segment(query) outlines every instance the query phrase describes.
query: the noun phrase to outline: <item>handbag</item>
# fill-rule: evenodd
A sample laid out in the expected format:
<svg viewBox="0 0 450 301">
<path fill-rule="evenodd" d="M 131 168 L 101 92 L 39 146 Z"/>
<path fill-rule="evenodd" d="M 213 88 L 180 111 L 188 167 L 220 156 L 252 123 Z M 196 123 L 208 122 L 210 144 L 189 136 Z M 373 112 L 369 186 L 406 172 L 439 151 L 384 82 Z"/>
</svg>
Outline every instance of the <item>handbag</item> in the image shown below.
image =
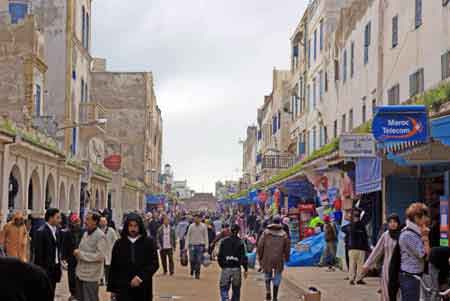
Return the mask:
<svg viewBox="0 0 450 301">
<path fill-rule="evenodd" d="M 180 261 L 181 265 L 184 266 L 184 267 L 188 265 L 188 255 L 186 250 L 182 250 L 181 252 Z"/>
</svg>

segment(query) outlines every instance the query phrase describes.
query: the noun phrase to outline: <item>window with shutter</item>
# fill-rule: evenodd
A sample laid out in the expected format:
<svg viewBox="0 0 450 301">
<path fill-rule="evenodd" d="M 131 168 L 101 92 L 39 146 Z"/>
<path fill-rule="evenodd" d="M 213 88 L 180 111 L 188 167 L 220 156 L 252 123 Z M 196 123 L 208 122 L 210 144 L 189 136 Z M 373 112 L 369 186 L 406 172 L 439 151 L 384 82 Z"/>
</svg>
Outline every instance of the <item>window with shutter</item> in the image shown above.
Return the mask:
<svg viewBox="0 0 450 301">
<path fill-rule="evenodd" d="M 413 97 L 423 92 L 424 90 L 424 69 L 422 68 L 415 72 L 414 74 L 410 75 L 410 97 Z"/>
<path fill-rule="evenodd" d="M 442 80 L 444 80 L 450 77 L 450 51 L 447 52 L 441 56 L 441 62 L 442 76 Z"/>
<path fill-rule="evenodd" d="M 320 101 L 322 101 L 323 93 L 324 95 L 323 86 L 323 71 L 321 71 L 323 70 L 319 71 L 319 93 Z"/>
<path fill-rule="evenodd" d="M 347 50 L 344 50 L 343 57 L 343 83 L 345 83 L 347 79 Z"/>
<path fill-rule="evenodd" d="M 395 48 L 398 44 L 398 16 L 394 16 L 392 20 L 392 48 Z"/>
<path fill-rule="evenodd" d="M 328 74 L 329 73 L 325 72 L 324 87 L 326 93 L 328 90 Z"/>
<path fill-rule="evenodd" d="M 314 78 L 313 81 L 313 85 L 312 98 L 313 96 L 312 101 L 312 108 L 315 109 L 316 107 L 316 78 Z"/>
<path fill-rule="evenodd" d="M 366 110 L 366 106 L 367 105 L 363 104 L 362 109 L 362 123 L 365 123 L 367 121 Z"/>
<path fill-rule="evenodd" d="M 339 79 L 339 62 L 338 60 L 334 60 L 334 68 L 335 81 L 338 81 Z"/>
<path fill-rule="evenodd" d="M 353 109 L 350 109 L 349 114 L 349 131 L 351 131 L 352 130 L 354 126 L 353 113 Z"/>
<path fill-rule="evenodd" d="M 416 29 L 420 27 L 422 24 L 422 0 L 415 0 L 415 27 Z"/>
<path fill-rule="evenodd" d="M 324 38 L 324 27 L 323 20 L 321 20 L 320 23 L 320 50 L 323 50 Z"/>
<path fill-rule="evenodd" d="M 354 42 L 351 42 L 350 55 L 350 77 L 353 78 L 354 72 Z"/>
<path fill-rule="evenodd" d="M 342 116 L 342 120 L 341 127 L 342 125 L 341 129 L 341 133 L 345 133 L 346 131 L 346 116 L 344 113 Z"/>
<path fill-rule="evenodd" d="M 81 79 L 81 97 L 80 102 L 84 102 L 84 90 L 85 86 L 84 83 L 84 79 Z"/>
<path fill-rule="evenodd" d="M 41 116 L 41 86 L 37 84 L 36 83 L 35 89 L 36 87 L 35 104 L 35 114 L 37 117 Z"/>
<path fill-rule="evenodd" d="M 388 104 L 391 105 L 398 105 L 400 102 L 400 98 L 399 83 L 388 90 Z"/>
<path fill-rule="evenodd" d="M 313 48 L 314 46 L 313 50 L 314 60 L 318 59 L 317 58 L 317 28 L 314 32 L 314 44 Z"/>
<path fill-rule="evenodd" d="M 334 121 L 333 130 L 334 138 L 337 138 L 338 134 L 338 121 L 336 120 Z"/>
<path fill-rule="evenodd" d="M 368 64 L 369 60 L 369 49 L 371 42 L 371 22 L 370 22 L 366 24 L 364 34 L 364 64 Z"/>
</svg>

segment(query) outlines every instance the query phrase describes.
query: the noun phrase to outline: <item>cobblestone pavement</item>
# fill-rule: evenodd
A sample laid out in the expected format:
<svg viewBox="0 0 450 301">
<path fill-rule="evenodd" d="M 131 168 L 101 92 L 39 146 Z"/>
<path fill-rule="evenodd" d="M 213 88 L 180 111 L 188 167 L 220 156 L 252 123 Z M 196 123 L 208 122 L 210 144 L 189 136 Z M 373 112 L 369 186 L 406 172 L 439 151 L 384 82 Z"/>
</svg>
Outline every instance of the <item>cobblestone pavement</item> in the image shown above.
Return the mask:
<svg viewBox="0 0 450 301">
<path fill-rule="evenodd" d="M 161 270 L 154 276 L 154 287 L 155 301 L 167 301 L 171 300 L 192 301 L 211 301 L 220 300 L 219 296 L 218 285 L 220 270 L 215 262 L 209 267 L 202 270 L 202 276 L 201 280 L 195 280 L 189 277 L 188 269 L 177 265 L 175 276 L 165 276 L 161 275 Z M 248 278 L 243 284 L 241 300 L 264 301 L 264 282 L 263 275 L 252 270 L 249 274 Z M 283 283 L 279 301 L 298 301 L 300 295 L 296 289 L 287 283 Z M 66 278 L 59 285 L 57 291 L 57 301 L 66 301 L 69 297 Z M 105 288 L 101 286 L 101 301 L 109 301 L 109 294 L 105 292 Z"/>
</svg>

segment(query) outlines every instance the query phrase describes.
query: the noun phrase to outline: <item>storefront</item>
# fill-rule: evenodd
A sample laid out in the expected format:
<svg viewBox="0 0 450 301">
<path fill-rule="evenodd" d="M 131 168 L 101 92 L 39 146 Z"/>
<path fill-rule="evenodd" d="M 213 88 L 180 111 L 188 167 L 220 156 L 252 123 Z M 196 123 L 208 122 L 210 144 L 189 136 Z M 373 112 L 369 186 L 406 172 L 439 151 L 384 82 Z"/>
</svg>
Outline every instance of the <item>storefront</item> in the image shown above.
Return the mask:
<svg viewBox="0 0 450 301">
<path fill-rule="evenodd" d="M 407 111 L 402 118 L 395 114 L 391 125 L 397 124 L 393 120 L 398 121 L 405 116 L 411 120 L 410 132 L 405 135 L 394 134 L 395 138 L 379 145 L 383 152 L 382 173 L 384 181 L 385 203 L 385 216 L 394 213 L 399 215 L 402 221 L 405 221 L 405 211 L 412 202 L 422 202 L 429 206 L 431 214 L 431 243 L 435 246 L 440 245 L 441 211 L 441 200 L 448 205 L 450 186 L 449 180 L 450 170 L 450 115 L 432 119 L 428 122 L 427 117 L 419 117 L 417 111 Z M 391 127 L 394 133 L 400 132 L 401 126 Z M 419 114 L 427 114 L 426 111 Z M 403 139 L 395 136 L 403 136 Z"/>
</svg>

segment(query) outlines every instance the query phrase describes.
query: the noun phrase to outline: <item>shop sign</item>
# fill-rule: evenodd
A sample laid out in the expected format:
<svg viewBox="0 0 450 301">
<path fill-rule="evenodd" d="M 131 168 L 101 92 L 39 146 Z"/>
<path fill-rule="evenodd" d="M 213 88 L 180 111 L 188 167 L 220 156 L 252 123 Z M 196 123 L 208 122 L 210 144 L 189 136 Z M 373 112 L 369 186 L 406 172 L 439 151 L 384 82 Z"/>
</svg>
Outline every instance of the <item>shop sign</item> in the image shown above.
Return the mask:
<svg viewBox="0 0 450 301">
<path fill-rule="evenodd" d="M 426 106 L 384 106 L 378 108 L 372 124 L 372 132 L 376 140 L 380 142 L 424 142 L 428 140 L 428 120 Z"/>
<path fill-rule="evenodd" d="M 340 138 L 339 151 L 339 155 L 344 158 L 349 157 L 353 158 L 366 157 L 376 157 L 375 142 L 372 134 L 343 134 Z"/>
</svg>

